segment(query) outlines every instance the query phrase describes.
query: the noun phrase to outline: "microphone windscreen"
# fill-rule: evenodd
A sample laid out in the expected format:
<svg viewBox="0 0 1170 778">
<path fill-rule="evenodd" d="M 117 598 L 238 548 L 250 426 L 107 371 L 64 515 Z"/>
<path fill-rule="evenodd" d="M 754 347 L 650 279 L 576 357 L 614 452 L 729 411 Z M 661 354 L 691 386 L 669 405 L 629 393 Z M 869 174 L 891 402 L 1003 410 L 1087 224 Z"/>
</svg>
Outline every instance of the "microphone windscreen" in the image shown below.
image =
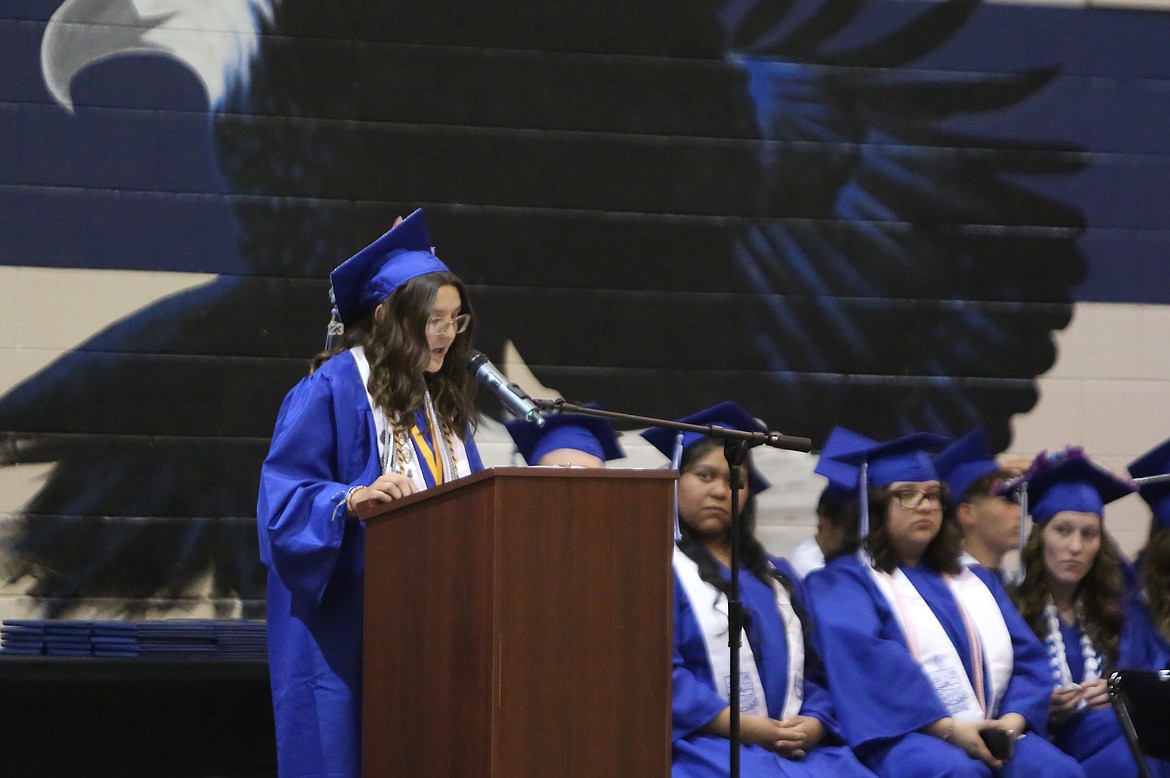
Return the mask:
<svg viewBox="0 0 1170 778">
<path fill-rule="evenodd" d="M 472 349 L 467 352 L 466 359 L 466 368 L 473 376 L 478 372 L 481 366 L 488 362 L 487 357 L 480 351 Z"/>
</svg>

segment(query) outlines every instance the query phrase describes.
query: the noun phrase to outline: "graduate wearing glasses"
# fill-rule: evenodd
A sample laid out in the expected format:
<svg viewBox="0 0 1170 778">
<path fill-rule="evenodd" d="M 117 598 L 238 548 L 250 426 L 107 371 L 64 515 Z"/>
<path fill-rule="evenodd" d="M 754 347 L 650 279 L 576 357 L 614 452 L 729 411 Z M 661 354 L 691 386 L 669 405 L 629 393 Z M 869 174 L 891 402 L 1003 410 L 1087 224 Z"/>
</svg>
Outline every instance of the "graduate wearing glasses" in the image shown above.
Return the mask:
<svg viewBox="0 0 1170 778">
<path fill-rule="evenodd" d="M 331 272 L 335 308 L 326 349 L 314 360 L 313 371 L 288 393 L 280 410 L 270 448 L 262 469 L 257 512 L 261 557 L 268 569 L 268 643 L 280 776 L 357 776 L 360 771 L 360 709 L 365 526 L 355 518 L 354 506 L 363 501 L 392 501 L 484 468 L 472 437 L 474 381 L 463 367 L 474 327 L 465 287 L 433 253 L 421 211 L 416 212 Z"/>
<path fill-rule="evenodd" d="M 951 776 L 1081 776 L 1080 766 L 1045 739 L 1050 683 L 1043 646 L 1013 607 L 998 578 L 981 566 L 967 567 L 960 562 L 961 538 L 948 494 L 927 451 L 945 442 L 940 437 L 920 433 L 884 443 L 844 445 L 837 451 L 827 446 L 821 457 L 854 465 L 859 498 L 859 528 L 822 570 L 811 573 L 805 581 L 842 734 L 863 762 L 881 776 L 916 778 Z"/>
</svg>

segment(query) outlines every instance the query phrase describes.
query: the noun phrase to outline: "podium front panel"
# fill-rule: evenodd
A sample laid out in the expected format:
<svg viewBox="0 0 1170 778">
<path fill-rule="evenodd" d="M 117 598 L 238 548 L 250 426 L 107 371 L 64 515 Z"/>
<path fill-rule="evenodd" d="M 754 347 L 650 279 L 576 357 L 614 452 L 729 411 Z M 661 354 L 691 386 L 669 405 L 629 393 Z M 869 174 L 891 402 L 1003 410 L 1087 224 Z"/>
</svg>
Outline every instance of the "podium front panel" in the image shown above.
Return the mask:
<svg viewBox="0 0 1170 778">
<path fill-rule="evenodd" d="M 670 755 L 672 475 L 658 471 L 610 471 L 511 468 L 485 472 L 422 496 L 367 522 L 363 776 L 465 776 L 469 778 L 543 778 L 547 776 L 669 776 Z"/>
<path fill-rule="evenodd" d="M 363 776 L 490 776 L 492 699 L 493 546 L 492 493 L 487 489 L 447 493 L 367 524 L 363 676 Z"/>
<path fill-rule="evenodd" d="M 501 665 L 498 712 L 500 731 L 497 742 L 500 763 L 517 768 L 501 774 L 523 776 L 578 775 L 646 776 L 667 774 L 669 769 L 671 620 L 671 482 L 656 482 L 656 490 L 634 480 L 576 479 L 508 482 L 502 490 L 497 555 L 501 571 L 496 592 L 498 659 Z M 599 489 L 604 491 L 603 507 L 597 507 Z M 521 502 L 525 510 L 508 510 Z"/>
</svg>

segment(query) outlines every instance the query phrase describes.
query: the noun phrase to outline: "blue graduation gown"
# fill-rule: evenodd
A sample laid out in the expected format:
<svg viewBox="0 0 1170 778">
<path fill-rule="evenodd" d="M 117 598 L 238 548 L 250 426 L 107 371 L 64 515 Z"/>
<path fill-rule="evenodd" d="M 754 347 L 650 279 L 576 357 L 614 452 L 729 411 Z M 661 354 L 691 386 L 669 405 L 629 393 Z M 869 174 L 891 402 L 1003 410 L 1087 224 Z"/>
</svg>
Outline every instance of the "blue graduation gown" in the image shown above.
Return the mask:
<svg viewBox="0 0 1170 778">
<path fill-rule="evenodd" d="M 354 778 L 360 774 L 360 697 L 364 554 L 364 524 L 345 520 L 343 501 L 350 486 L 372 483 L 381 473 L 373 414 L 353 356 L 345 351 L 329 360 L 289 391 L 280 410 L 268 455 L 262 469 L 257 511 L 261 559 L 268 568 L 267 605 L 268 644 L 279 767 L 281 778 L 319 776 Z M 482 469 L 482 462 L 469 431 L 464 440 L 472 470 Z"/>
<path fill-rule="evenodd" d="M 729 775 L 729 739 L 703 733 L 699 730 L 729 706 L 717 692 L 704 638 L 690 600 L 676 575 L 674 597 L 673 728 L 672 777 L 677 778 L 716 778 Z M 833 734 L 836 724 L 831 699 L 820 678 L 806 670 L 800 714 L 819 719 L 827 730 L 826 738 L 802 760 L 788 760 L 756 744 L 741 747 L 741 775 L 763 778 L 771 776 L 872 776 Z M 773 591 L 747 570 L 741 569 L 741 596 L 745 613 L 750 613 L 745 630 L 753 650 L 768 703 L 769 717 L 780 719 L 787 689 L 788 650 L 784 628 Z M 783 560 L 773 562 L 799 588 L 796 572 Z M 710 588 L 712 603 L 716 597 L 716 589 Z"/>
<path fill-rule="evenodd" d="M 1136 589 L 1128 595 L 1124 604 L 1125 620 L 1120 638 L 1118 667 L 1152 670 L 1170 669 L 1170 643 L 1155 625 L 1149 609 L 1149 604 L 1142 590 Z M 1147 758 L 1146 763 L 1153 778 L 1170 778 L 1170 761 Z"/>
<path fill-rule="evenodd" d="M 1053 740 L 1058 747 L 1078 760 L 1089 777 L 1122 778 L 1139 774 L 1130 750 L 1112 707 L 1107 707 L 1079 712 L 1054 731 Z M 1118 668 L 1162 669 L 1167 658 L 1159 645 L 1159 638 L 1139 593 L 1135 591 L 1125 599 L 1125 620 L 1119 643 Z M 1073 682 L 1083 682 L 1084 670 L 1079 630 L 1074 626 L 1061 623 L 1062 637 L 1065 644 L 1066 657 Z M 1160 760 L 1147 760 L 1151 774 L 1160 778 L 1170 778 L 1170 763 Z"/>
<path fill-rule="evenodd" d="M 1170 641 L 1156 628 L 1143 592 L 1134 592 L 1125 599 L 1125 620 L 1120 638 L 1120 647 L 1119 667 L 1159 670 L 1170 669 Z"/>
<path fill-rule="evenodd" d="M 1129 778 L 1138 775 L 1137 767 L 1112 707 L 1080 710 L 1052 732 L 1053 742 L 1063 751 L 1072 756 L 1081 764 L 1089 778 Z M 1084 681 L 1084 653 L 1080 643 L 1081 635 L 1077 627 L 1061 623 L 1061 631 L 1071 678 L 1076 684 Z"/>
<path fill-rule="evenodd" d="M 867 569 L 854 554 L 833 559 L 824 569 L 810 573 L 804 584 L 814 613 L 818 640 L 843 737 L 877 774 L 913 778 L 920 776 L 991 775 L 990 770 L 955 746 L 918 731 L 949 714 L 911 652 L 895 616 Z M 1038 776 L 1077 776 L 1083 774 L 1077 764 L 1044 739 L 1052 684 L 1045 649 L 1011 603 L 997 576 L 978 564 L 970 568 L 988 586 L 1000 608 L 1012 640 L 1014 668 L 995 717 L 1014 711 L 1027 720 L 1029 735 L 1016 742 L 1016 756 L 1004 767 L 1003 775 Z M 940 575 L 926 568 L 902 567 L 932 609 L 963 659 L 969 679 L 973 677 L 967 635 L 949 589 Z"/>
<path fill-rule="evenodd" d="M 1140 592 L 1135 592 L 1126 600 L 1125 621 L 1120 639 L 1118 666 L 1122 668 L 1134 668 L 1152 670 L 1170 669 L 1170 643 L 1159 631 L 1153 622 L 1148 603 Z M 1170 778 L 1170 760 L 1147 758 L 1146 763 L 1153 778 Z"/>
</svg>

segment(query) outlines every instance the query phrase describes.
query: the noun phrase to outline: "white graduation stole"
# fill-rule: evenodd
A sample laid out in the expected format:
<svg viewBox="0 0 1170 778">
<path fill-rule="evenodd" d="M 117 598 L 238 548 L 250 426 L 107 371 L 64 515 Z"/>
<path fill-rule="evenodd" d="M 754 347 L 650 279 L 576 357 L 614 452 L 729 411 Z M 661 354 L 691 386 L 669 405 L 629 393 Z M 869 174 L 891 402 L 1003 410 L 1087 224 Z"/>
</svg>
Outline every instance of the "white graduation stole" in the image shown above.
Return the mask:
<svg viewBox="0 0 1170 778">
<path fill-rule="evenodd" d="M 408 442 L 401 453 L 388 449 L 394 445 L 397 430 L 390 423 L 382 409 L 378 407 L 369 391 L 369 380 L 370 368 L 361 346 L 355 346 L 349 350 L 354 358 L 374 417 L 379 454 L 383 472 L 399 472 L 410 478 L 418 491 L 425 490 L 428 486 L 423 471 L 425 464 L 419 442 L 408 431 L 404 437 Z M 465 445 L 458 435 L 450 435 L 451 452 L 447 454 L 442 426 L 431 409 L 428 397 L 427 412 L 433 446 L 441 459 L 444 470 L 444 481 L 469 475 L 471 471 Z M 432 457 L 436 453 L 428 452 Z"/>
<path fill-rule="evenodd" d="M 673 555 L 674 569 L 689 600 L 703 636 L 717 693 L 725 700 L 730 700 L 730 661 L 728 600 L 725 594 L 701 579 L 697 563 L 676 546 Z M 804 642 L 799 620 L 792 606 L 787 590 L 777 582 L 769 582 L 775 594 L 777 607 L 784 623 L 788 655 L 786 694 L 780 720 L 786 720 L 799 713 L 803 700 Z M 739 705 L 741 713 L 768 716 L 767 700 L 754 655 L 745 631 L 741 628 L 740 645 Z"/>
<path fill-rule="evenodd" d="M 892 575 L 870 567 L 871 575 L 894 613 L 912 654 L 934 687 L 939 698 L 952 717 L 964 721 L 977 721 L 993 717 L 1005 691 L 1013 669 L 1012 639 L 996 600 L 984 583 L 966 567 L 957 576 L 945 576 L 967 630 L 972 653 L 971 662 L 976 674 L 976 685 L 968 677 L 957 650 L 929 605 L 902 570 L 897 568 Z M 991 700 L 984 700 L 983 671 L 987 671 Z"/>
<path fill-rule="evenodd" d="M 989 718 L 996 716 L 1014 670 L 1014 655 L 1013 640 L 997 600 L 984 581 L 965 567 L 960 574 L 946 577 L 966 622 L 974 626 L 982 646 L 991 697 L 987 706 L 987 714 Z"/>
</svg>

